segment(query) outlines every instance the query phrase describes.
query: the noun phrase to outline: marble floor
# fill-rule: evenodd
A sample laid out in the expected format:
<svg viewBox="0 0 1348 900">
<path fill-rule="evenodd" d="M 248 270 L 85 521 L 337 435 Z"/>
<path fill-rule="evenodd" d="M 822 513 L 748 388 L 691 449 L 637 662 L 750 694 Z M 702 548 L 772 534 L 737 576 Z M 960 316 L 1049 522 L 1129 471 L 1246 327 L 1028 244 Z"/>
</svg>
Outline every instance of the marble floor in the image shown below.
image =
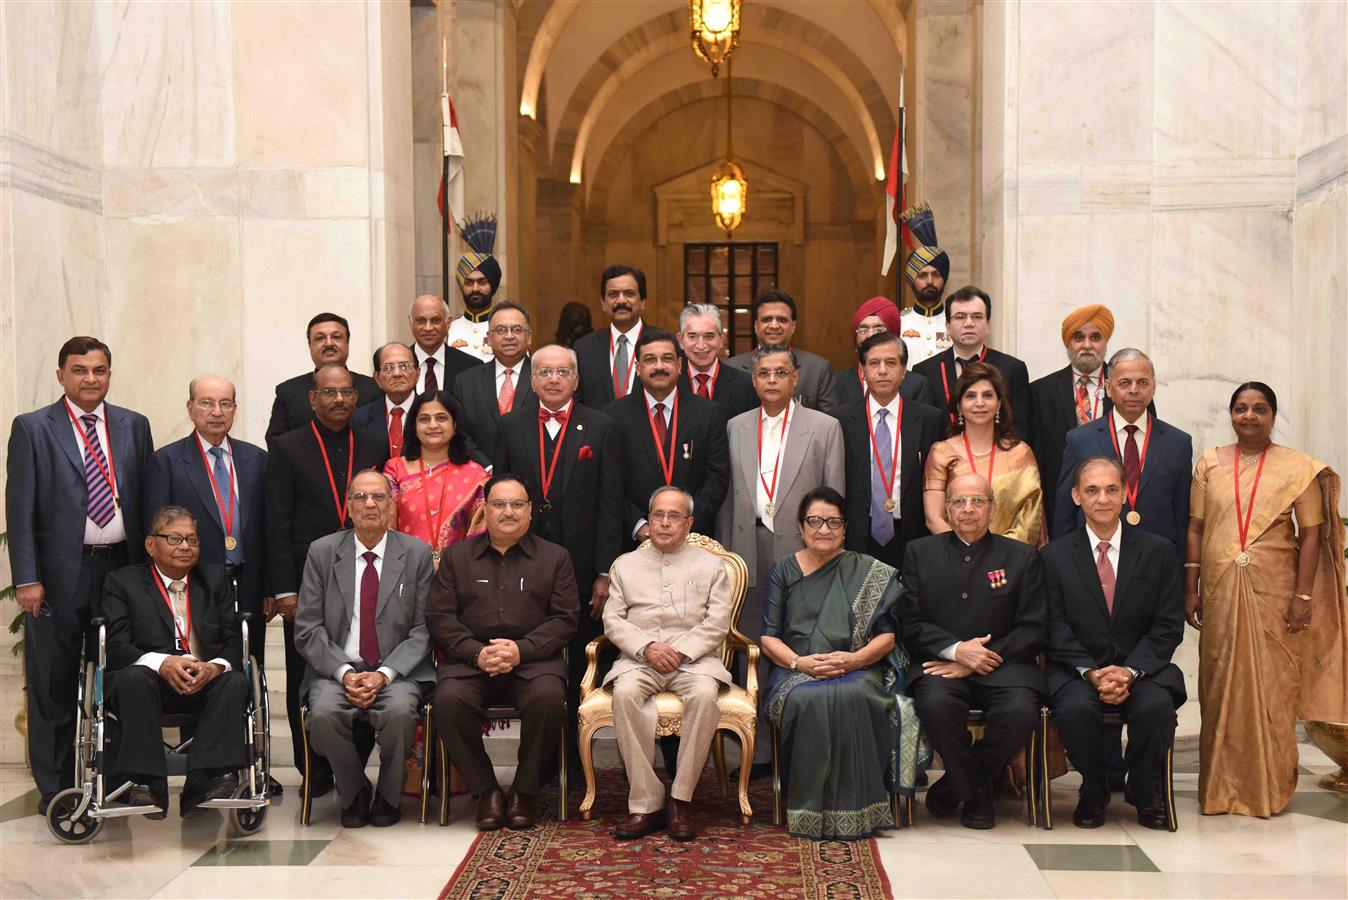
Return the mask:
<svg viewBox="0 0 1348 900">
<path fill-rule="evenodd" d="M 1319 790 L 1315 780 L 1333 767 L 1317 749 L 1302 745 L 1302 782 L 1289 810 L 1272 821 L 1235 816 L 1201 817 L 1196 812 L 1196 773 L 1176 773 L 1181 829 L 1173 835 L 1140 828 L 1121 799 L 1110 806 L 1108 825 L 1088 832 L 1071 826 L 1076 776 L 1071 773 L 1055 782 L 1055 830 L 1030 830 L 1016 804 L 1003 802 L 997 829 L 978 833 L 947 822 L 934 822 L 919 809 L 917 827 L 880 837 L 880 855 L 896 897 L 1221 897 L 1348 898 L 1348 797 Z M 93 843 L 83 846 L 58 845 L 36 813 L 37 798 L 25 768 L 0 768 L 0 897 L 235 897 L 239 898 L 436 897 L 474 840 L 471 805 L 467 798 L 454 799 L 450 826 L 418 825 L 411 799 L 404 808 L 404 821 L 394 828 L 345 831 L 338 824 L 335 800 L 317 801 L 312 825 L 300 827 L 296 791 L 290 789 L 272 808 L 262 831 L 245 839 L 231 838 L 219 812 L 204 812 L 185 822 L 172 815 L 167 821 L 112 819 Z M 292 788 L 299 779 L 282 770 L 280 779 Z"/>
</svg>

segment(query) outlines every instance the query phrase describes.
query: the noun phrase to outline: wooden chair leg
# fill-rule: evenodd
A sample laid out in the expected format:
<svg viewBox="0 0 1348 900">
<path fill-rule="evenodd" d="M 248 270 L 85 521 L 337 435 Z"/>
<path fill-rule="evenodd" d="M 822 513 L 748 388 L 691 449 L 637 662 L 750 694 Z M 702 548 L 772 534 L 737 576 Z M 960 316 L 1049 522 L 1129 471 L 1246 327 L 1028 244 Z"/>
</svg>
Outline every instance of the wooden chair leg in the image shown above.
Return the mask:
<svg viewBox="0 0 1348 900">
<path fill-rule="evenodd" d="M 430 787 L 435 745 L 430 704 L 423 706 L 422 779 L 421 777 L 419 823 L 423 825 L 427 823 Z"/>
<path fill-rule="evenodd" d="M 579 808 L 582 820 L 589 821 L 596 796 L 596 785 L 592 754 L 592 743 L 594 734 L 597 729 L 591 728 L 582 728 L 578 736 L 578 749 L 586 786 L 585 794 Z"/>
<path fill-rule="evenodd" d="M 1167 749 L 1166 758 L 1166 803 L 1169 831 L 1173 832 L 1177 831 L 1178 825 L 1177 813 L 1175 801 L 1173 775 L 1173 742 L 1171 747 Z"/>
<path fill-rule="evenodd" d="M 717 778 L 722 798 L 727 797 L 729 793 L 728 774 L 725 756 L 724 739 L 724 732 L 719 730 L 714 735 L 711 749 Z M 745 762 L 741 760 L 741 768 Z"/>
<path fill-rule="evenodd" d="M 1027 821 L 1031 828 L 1038 825 L 1036 791 L 1038 779 L 1037 750 L 1038 739 L 1038 728 L 1034 728 L 1030 733 L 1025 750 L 1025 764 L 1026 780 L 1025 789 L 1027 812 Z"/>
<path fill-rule="evenodd" d="M 752 807 L 749 800 L 749 786 L 756 739 L 755 724 L 751 723 L 748 730 L 747 734 L 738 734 L 741 747 L 741 759 L 738 796 L 742 819 L 742 823 L 746 825 L 750 823 L 752 816 Z"/>
<path fill-rule="evenodd" d="M 772 825 L 782 827 L 784 818 L 782 799 L 783 788 L 781 780 L 780 763 L 780 729 L 774 724 L 771 729 L 771 757 L 773 800 Z"/>
<path fill-rule="evenodd" d="M 440 799 L 438 824 L 442 827 L 448 825 L 450 810 L 450 798 L 451 768 L 443 740 L 437 740 L 437 753 L 440 764 L 439 771 Z"/>
<path fill-rule="evenodd" d="M 1039 734 L 1040 753 L 1037 766 L 1041 780 L 1042 826 L 1045 830 L 1052 830 L 1053 826 L 1052 805 L 1052 777 L 1049 767 L 1049 707 L 1041 707 Z"/>
<path fill-rule="evenodd" d="M 310 775 L 310 763 L 311 757 L 307 732 L 307 706 L 301 706 L 300 713 L 300 724 L 304 757 L 303 761 L 303 783 L 301 791 L 301 812 L 300 823 L 302 827 L 310 825 L 312 798 L 312 785 Z"/>
<path fill-rule="evenodd" d="M 567 821 L 568 760 L 567 755 L 567 736 L 565 722 L 560 729 L 558 764 L 559 768 L 558 777 L 558 818 L 561 823 Z"/>
</svg>

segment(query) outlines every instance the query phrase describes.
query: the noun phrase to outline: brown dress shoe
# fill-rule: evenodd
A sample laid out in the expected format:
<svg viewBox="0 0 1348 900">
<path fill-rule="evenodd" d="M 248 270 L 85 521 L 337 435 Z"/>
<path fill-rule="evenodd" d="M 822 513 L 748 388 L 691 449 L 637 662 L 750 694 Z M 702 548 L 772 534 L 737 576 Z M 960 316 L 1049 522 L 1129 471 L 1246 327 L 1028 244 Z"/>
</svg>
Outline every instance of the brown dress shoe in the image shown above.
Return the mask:
<svg viewBox="0 0 1348 900">
<path fill-rule="evenodd" d="M 612 835 L 619 840 L 630 840 L 642 838 L 664 827 L 666 818 L 665 811 L 660 810 L 649 814 L 635 813 L 630 814 L 615 827 Z"/>
<path fill-rule="evenodd" d="M 505 822 L 504 796 L 502 791 L 498 788 L 494 788 L 485 792 L 479 797 L 476 818 L 476 827 L 481 831 L 492 831 L 501 829 Z"/>
<path fill-rule="evenodd" d="M 691 841 L 695 839 L 697 834 L 691 814 L 690 803 L 678 800 L 671 796 L 668 801 L 666 809 L 669 834 L 675 841 Z"/>
<path fill-rule="evenodd" d="M 511 790 L 508 795 L 505 813 L 505 823 L 508 828 L 515 830 L 520 830 L 533 827 L 537 818 L 533 796 Z"/>
</svg>

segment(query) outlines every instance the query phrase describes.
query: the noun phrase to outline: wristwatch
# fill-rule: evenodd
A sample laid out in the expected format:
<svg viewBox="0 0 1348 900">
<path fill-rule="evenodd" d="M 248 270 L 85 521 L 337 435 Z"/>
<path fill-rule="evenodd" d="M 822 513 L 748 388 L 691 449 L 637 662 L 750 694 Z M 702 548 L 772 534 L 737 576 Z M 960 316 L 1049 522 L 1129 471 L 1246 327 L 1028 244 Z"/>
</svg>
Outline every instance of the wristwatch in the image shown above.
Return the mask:
<svg viewBox="0 0 1348 900">
<path fill-rule="evenodd" d="M 794 671 L 798 671 L 798 666 L 799 654 L 793 657 L 790 666 L 790 670 L 794 672 Z"/>
</svg>

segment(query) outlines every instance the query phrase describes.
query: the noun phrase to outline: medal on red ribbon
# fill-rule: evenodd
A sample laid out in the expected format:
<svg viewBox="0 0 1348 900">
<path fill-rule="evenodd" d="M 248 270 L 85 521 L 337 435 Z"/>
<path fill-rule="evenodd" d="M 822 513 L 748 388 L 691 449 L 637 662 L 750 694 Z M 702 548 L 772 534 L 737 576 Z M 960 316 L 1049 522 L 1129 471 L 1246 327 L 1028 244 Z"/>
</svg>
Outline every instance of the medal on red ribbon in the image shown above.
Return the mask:
<svg viewBox="0 0 1348 900">
<path fill-rule="evenodd" d="M 790 401 L 783 412 L 783 418 L 781 438 L 779 442 L 770 485 L 763 477 L 762 446 L 763 423 L 765 414 L 761 413 L 758 419 L 757 443 L 759 460 L 758 469 L 758 476 L 763 487 L 768 500 L 764 507 L 765 516 L 774 517 L 776 510 L 774 500 L 778 479 L 780 461 L 787 436 L 787 430 L 789 423 Z"/>
<path fill-rule="evenodd" d="M 1261 453 L 1250 495 L 1247 513 L 1242 516 L 1242 511 L 1239 482 L 1239 464 L 1240 456 L 1238 447 L 1234 450 L 1236 458 L 1233 465 L 1236 512 L 1240 552 L 1235 559 L 1236 564 L 1243 568 L 1249 565 L 1251 558 L 1246 549 L 1248 536 L 1254 513 L 1254 503 L 1268 449 L 1267 444 Z"/>
<path fill-rule="evenodd" d="M 1128 485 L 1125 477 L 1125 491 L 1130 511 L 1126 514 L 1125 519 L 1129 525 L 1136 526 L 1140 524 L 1142 517 L 1136 509 L 1136 502 L 1140 487 L 1140 482 L 1144 468 L 1150 440 L 1154 430 L 1155 415 L 1148 415 L 1148 427 L 1139 456 L 1138 480 L 1136 485 Z M 1111 414 L 1109 430 L 1113 449 L 1119 461 L 1123 463 L 1123 455 L 1120 450 L 1115 421 Z"/>
<path fill-rule="evenodd" d="M 873 458 L 886 494 L 886 499 L 883 504 L 885 512 L 892 513 L 897 507 L 897 503 L 893 496 L 897 475 L 901 437 L 903 409 L 903 398 L 899 395 L 894 438 L 892 442 L 893 450 L 890 471 L 887 478 L 875 436 L 871 413 L 867 410 L 867 421 Z"/>
<path fill-rule="evenodd" d="M 227 509 L 220 488 L 214 476 L 212 467 L 207 460 L 206 452 L 199 439 L 196 443 L 213 490 L 224 529 L 224 546 L 227 551 L 231 551 L 237 548 L 237 539 L 231 533 L 235 510 L 234 471 L 231 456 L 226 467 L 229 476 L 228 499 Z"/>
</svg>

